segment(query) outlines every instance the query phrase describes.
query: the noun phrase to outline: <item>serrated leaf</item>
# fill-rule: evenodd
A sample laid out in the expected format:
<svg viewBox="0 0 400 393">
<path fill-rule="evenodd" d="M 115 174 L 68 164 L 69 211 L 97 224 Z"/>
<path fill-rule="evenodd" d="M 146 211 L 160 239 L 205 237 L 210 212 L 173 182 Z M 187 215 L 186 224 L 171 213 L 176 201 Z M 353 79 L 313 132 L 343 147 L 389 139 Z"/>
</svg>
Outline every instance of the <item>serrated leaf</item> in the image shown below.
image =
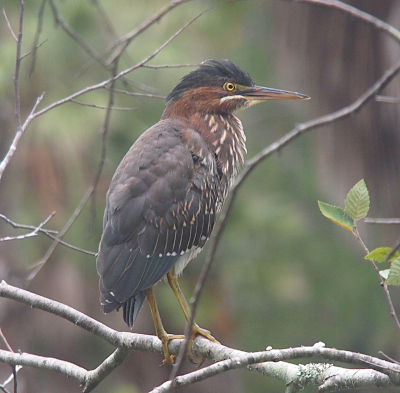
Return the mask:
<svg viewBox="0 0 400 393">
<path fill-rule="evenodd" d="M 381 275 L 382 279 L 383 277 L 386 281 L 390 272 L 390 269 L 386 269 L 384 270 L 379 271 L 379 274 Z"/>
<path fill-rule="evenodd" d="M 318 201 L 318 203 L 321 213 L 326 217 L 338 225 L 350 231 L 353 231 L 354 223 L 352 219 L 342 208 L 335 206 L 327 204 L 323 202 Z"/>
<path fill-rule="evenodd" d="M 358 220 L 365 217 L 369 210 L 370 202 L 369 193 L 364 180 L 362 179 L 351 189 L 347 195 L 345 202 L 345 211 L 352 219 Z"/>
<path fill-rule="evenodd" d="M 396 259 L 395 259 L 391 266 L 389 274 L 387 279 L 386 282 L 387 285 L 394 285 L 399 286 L 400 284 L 400 257 Z"/>
<path fill-rule="evenodd" d="M 364 257 L 368 260 L 373 260 L 379 263 L 382 262 L 386 262 L 386 259 L 388 255 L 392 252 L 392 248 L 388 247 L 381 247 L 374 250 Z M 400 252 L 396 251 L 387 261 L 387 262 L 391 262 L 395 260 L 396 258 L 400 257 Z"/>
</svg>

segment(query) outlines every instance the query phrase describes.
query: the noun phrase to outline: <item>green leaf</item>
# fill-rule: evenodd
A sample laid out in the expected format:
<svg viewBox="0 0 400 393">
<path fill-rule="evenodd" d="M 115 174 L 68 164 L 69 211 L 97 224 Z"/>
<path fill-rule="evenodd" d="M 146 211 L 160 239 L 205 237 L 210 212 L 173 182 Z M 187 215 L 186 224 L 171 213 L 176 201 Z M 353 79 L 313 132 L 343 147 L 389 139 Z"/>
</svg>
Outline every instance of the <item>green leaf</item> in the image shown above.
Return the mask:
<svg viewBox="0 0 400 393">
<path fill-rule="evenodd" d="M 347 195 L 345 202 L 345 211 L 352 219 L 358 220 L 365 217 L 369 210 L 370 202 L 369 193 L 364 180 L 362 179 L 351 189 Z"/>
<path fill-rule="evenodd" d="M 350 231 L 353 231 L 354 223 L 352 219 L 342 208 L 335 206 L 327 204 L 323 202 L 318 201 L 318 203 L 321 213 L 326 217 L 331 220 L 335 223 L 344 228 Z"/>
<path fill-rule="evenodd" d="M 364 257 L 368 260 L 373 260 L 379 263 L 380 262 L 385 262 L 388 255 L 392 252 L 392 248 L 388 247 L 381 247 L 374 250 Z M 389 259 L 387 262 L 391 262 L 395 260 L 396 258 L 400 257 L 400 255 L 399 251 L 396 251 Z"/>
<path fill-rule="evenodd" d="M 381 275 L 382 279 L 383 277 L 386 281 L 390 272 L 390 269 L 386 269 L 384 270 L 379 271 L 379 274 Z"/>
<path fill-rule="evenodd" d="M 393 263 L 390 269 L 390 271 L 387 279 L 386 282 L 387 285 L 394 285 L 399 286 L 400 284 L 400 257 L 398 257 Z"/>
</svg>

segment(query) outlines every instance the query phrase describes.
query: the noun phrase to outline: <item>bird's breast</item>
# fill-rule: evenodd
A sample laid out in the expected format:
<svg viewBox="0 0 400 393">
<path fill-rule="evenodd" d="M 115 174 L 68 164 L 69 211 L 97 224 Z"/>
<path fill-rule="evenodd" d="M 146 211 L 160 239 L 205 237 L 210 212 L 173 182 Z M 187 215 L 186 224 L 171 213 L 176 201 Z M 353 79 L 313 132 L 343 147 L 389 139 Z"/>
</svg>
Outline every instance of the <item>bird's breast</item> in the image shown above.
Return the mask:
<svg viewBox="0 0 400 393">
<path fill-rule="evenodd" d="M 218 169 L 221 174 L 223 181 L 227 183 L 227 189 L 231 186 L 239 170 L 242 166 L 244 162 L 244 154 L 247 152 L 245 144 L 246 139 L 241 122 L 237 117 L 231 114 L 216 114 L 213 113 L 204 115 L 204 122 L 207 131 L 202 133 L 207 141 L 208 144 L 217 158 Z"/>
</svg>

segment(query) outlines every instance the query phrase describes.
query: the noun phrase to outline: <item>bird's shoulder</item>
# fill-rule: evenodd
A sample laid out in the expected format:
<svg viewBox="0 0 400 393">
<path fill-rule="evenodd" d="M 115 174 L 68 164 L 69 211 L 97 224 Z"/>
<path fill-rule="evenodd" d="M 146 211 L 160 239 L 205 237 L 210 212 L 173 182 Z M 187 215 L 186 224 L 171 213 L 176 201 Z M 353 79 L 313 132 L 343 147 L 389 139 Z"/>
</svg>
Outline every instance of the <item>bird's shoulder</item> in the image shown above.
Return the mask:
<svg viewBox="0 0 400 393">
<path fill-rule="evenodd" d="M 114 175 L 109 188 L 108 197 L 111 206 L 115 209 L 121 208 L 128 200 L 146 194 L 151 188 L 153 196 L 162 199 L 162 190 L 171 189 L 175 194 L 175 199 L 183 199 L 185 193 L 190 185 L 190 181 L 199 169 L 213 172 L 216 168 L 216 160 L 214 155 L 199 133 L 183 121 L 167 119 L 160 121 L 143 133 L 131 147 L 119 165 Z"/>
</svg>

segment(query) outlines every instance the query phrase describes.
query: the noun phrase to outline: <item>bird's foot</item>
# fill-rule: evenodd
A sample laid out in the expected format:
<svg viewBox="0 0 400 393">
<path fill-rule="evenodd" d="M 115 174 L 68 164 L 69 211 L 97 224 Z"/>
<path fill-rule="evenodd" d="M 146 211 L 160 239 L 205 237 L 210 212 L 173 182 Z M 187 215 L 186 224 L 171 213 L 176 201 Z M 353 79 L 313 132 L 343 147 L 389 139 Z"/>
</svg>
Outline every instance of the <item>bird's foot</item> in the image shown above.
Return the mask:
<svg viewBox="0 0 400 393">
<path fill-rule="evenodd" d="M 197 335 L 201 335 L 211 341 L 215 343 L 220 344 L 211 334 L 208 330 L 201 328 L 196 324 L 194 324 L 193 329 L 193 338 Z"/>
<path fill-rule="evenodd" d="M 210 331 L 200 328 L 195 322 L 192 332 L 193 332 L 191 340 L 189 342 L 187 356 L 190 362 L 197 365 L 199 367 L 204 363 L 205 359 L 206 358 L 201 358 L 197 360 L 193 353 L 193 349 L 192 347 L 194 338 L 198 335 L 200 335 L 211 341 L 215 343 L 220 344 L 211 334 Z"/>
<path fill-rule="evenodd" d="M 194 324 L 191 338 L 188 345 L 187 357 L 191 363 L 196 364 L 199 368 L 205 360 L 205 358 L 198 359 L 194 356 L 192 346 L 194 337 L 195 338 L 198 334 L 213 342 L 219 344 L 219 342 L 211 335 L 210 331 L 201 328 L 196 324 Z M 183 335 L 173 335 L 165 333 L 165 336 L 163 333 L 159 339 L 161 340 L 163 349 L 164 359 L 161 366 L 163 366 L 167 364 L 172 365 L 174 364 L 175 355 L 171 355 L 169 349 L 168 345 L 171 340 L 178 339 L 182 340 L 186 337 Z"/>
<path fill-rule="evenodd" d="M 162 366 L 166 365 L 167 364 L 171 365 L 175 363 L 174 362 L 175 355 L 171 355 L 168 347 L 169 341 L 176 339 L 183 339 L 186 337 L 183 335 L 177 335 L 165 334 L 158 338 L 161 340 L 163 349 L 164 359 L 161 365 Z"/>
</svg>

